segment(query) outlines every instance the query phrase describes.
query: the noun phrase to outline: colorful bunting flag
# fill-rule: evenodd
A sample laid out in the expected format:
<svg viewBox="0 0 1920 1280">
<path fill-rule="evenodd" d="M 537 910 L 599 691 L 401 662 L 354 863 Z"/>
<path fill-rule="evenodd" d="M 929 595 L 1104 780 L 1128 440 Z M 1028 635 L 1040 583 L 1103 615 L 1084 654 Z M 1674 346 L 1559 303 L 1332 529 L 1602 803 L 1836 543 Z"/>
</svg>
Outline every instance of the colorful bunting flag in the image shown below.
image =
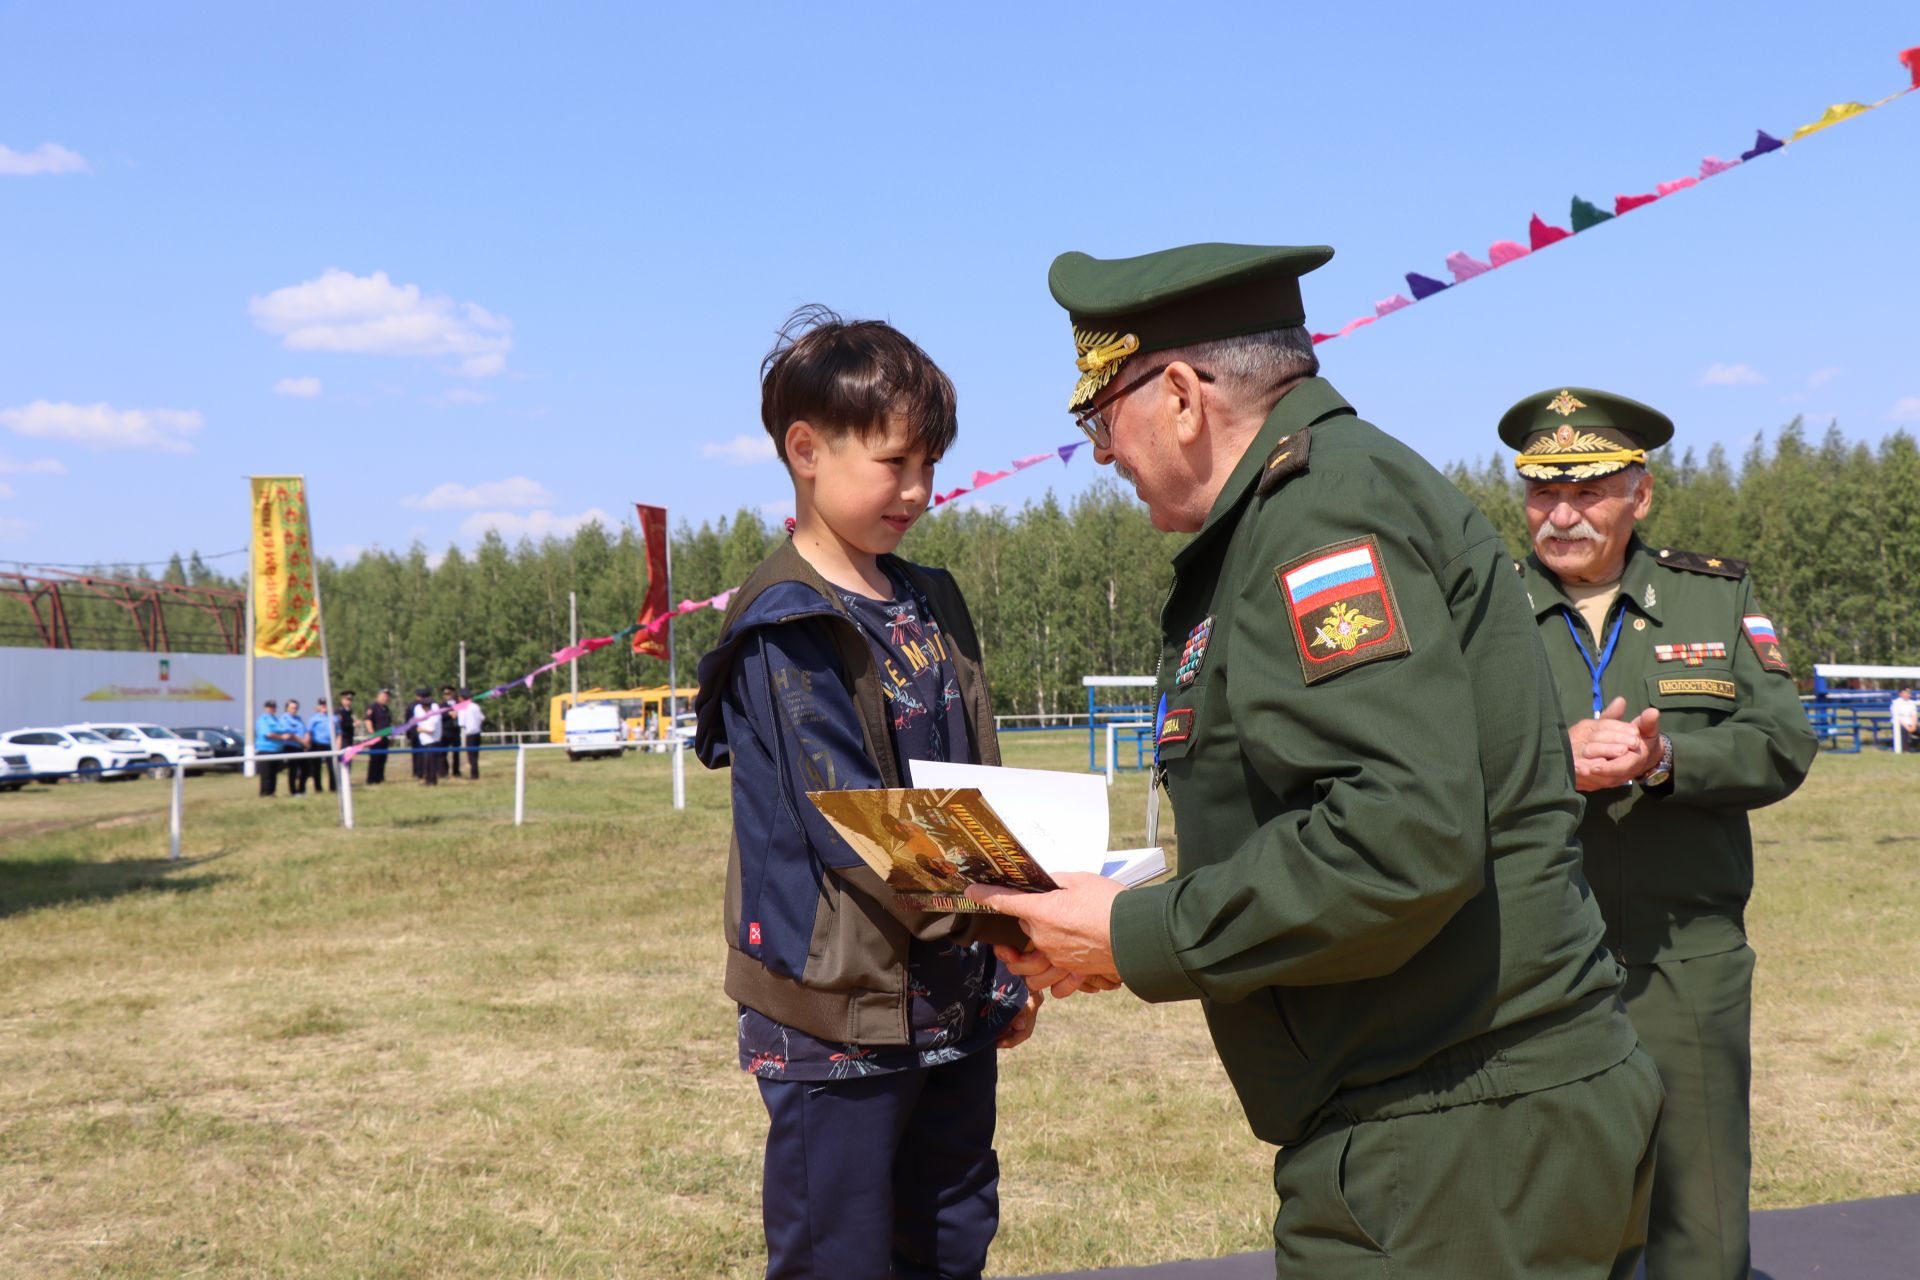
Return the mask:
<svg viewBox="0 0 1920 1280">
<path fill-rule="evenodd" d="M 1571 201 L 1570 220 L 1573 232 L 1577 234 L 1612 218 L 1616 215 L 1606 211 L 1576 195 Z"/>
<path fill-rule="evenodd" d="M 1507 239 L 1490 245 L 1487 264 L 1459 251 L 1448 255 L 1445 260 L 1455 285 L 1495 270 L 1543 248 L 1722 173 L 1781 148 L 1787 144 L 1763 131 L 1756 131 L 1754 147 L 1742 152 L 1738 160 L 1722 160 L 1710 154 L 1701 160 L 1698 175 L 1658 183 L 1654 193 L 1616 195 L 1612 213 L 1580 197 L 1571 198 L 1570 229 L 1549 225 L 1536 213 L 1530 218 L 1528 246 Z M 1848 102 L 1829 106 L 1820 118 L 1795 130 L 1786 141 L 1794 142 L 1889 103 L 1904 94 L 1920 90 L 1920 45 L 1900 51 L 1898 58 L 1909 74 L 1910 86 L 1873 103 Z M 1453 286 L 1418 272 L 1406 272 L 1405 277 L 1413 297 L 1397 294 L 1374 304 L 1374 314 L 1358 317 L 1334 332 L 1312 332 L 1314 344 L 1349 335 L 1357 329 Z"/>
</svg>

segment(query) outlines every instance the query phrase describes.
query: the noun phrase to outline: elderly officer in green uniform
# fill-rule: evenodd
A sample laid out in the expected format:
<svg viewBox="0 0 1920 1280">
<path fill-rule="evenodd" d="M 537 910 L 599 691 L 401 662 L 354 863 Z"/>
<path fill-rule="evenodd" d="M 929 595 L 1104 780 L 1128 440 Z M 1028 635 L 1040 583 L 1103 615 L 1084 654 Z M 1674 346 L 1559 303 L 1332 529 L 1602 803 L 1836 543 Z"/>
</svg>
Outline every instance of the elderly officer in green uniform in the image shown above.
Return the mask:
<svg viewBox="0 0 1920 1280">
<path fill-rule="evenodd" d="M 1420 456 L 1362 419 L 1318 372 L 1297 281 L 1332 250 L 1210 244 L 1106 262 L 1073 252 L 1055 260 L 1049 283 L 1072 320 L 1081 376 L 1071 402 L 1100 459 L 1133 484 L 1159 527 L 1195 534 L 1178 554 L 1163 615 L 1157 764 L 1179 819 L 1178 877 L 1122 893 L 1100 877 L 1068 877 L 1061 891 L 1029 896 L 969 891 L 1024 919 L 1037 954 L 1017 962 L 1041 982 L 1122 982 L 1146 1001 L 1198 1000 L 1255 1135 L 1276 1145 L 1276 1267 L 1288 1277 L 1598 1277 L 1630 1275 L 1642 1248 L 1660 1084 L 1619 1003 L 1620 974 L 1578 864 L 1578 801 L 1553 684 L 1511 561 L 1491 524 Z"/>
<path fill-rule="evenodd" d="M 1668 1097 L 1660 1128 L 1647 1257 L 1650 1280 L 1748 1276 L 1750 997 L 1754 957 L 1746 942 L 1742 916 L 1754 880 L 1747 812 L 1786 797 L 1802 782 L 1817 749 L 1772 623 L 1759 609 L 1742 561 L 1644 544 L 1634 527 L 1651 509 L 1653 486 L 1645 455 L 1674 435 L 1666 416 L 1625 396 L 1570 386 L 1529 396 L 1504 414 L 1498 428 L 1525 482 L 1527 524 L 1534 548 L 1522 571 L 1568 723 L 1579 789 L 1589 794 L 1580 833 L 1585 871 L 1607 924 L 1607 943 L 1627 968 L 1626 1007 L 1659 1067 Z"/>
</svg>

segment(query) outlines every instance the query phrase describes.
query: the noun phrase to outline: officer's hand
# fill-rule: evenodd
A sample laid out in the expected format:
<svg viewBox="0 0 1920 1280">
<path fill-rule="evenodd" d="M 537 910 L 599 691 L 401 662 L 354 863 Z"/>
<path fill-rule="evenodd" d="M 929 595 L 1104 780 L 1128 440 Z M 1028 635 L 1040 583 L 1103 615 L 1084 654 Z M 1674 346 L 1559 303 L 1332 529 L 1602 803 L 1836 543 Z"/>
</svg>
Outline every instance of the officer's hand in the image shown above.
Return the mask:
<svg viewBox="0 0 1920 1280">
<path fill-rule="evenodd" d="M 1077 991 L 1096 993 L 1120 989 L 1124 984 L 1118 979 L 1073 974 L 1056 964 L 1044 952 L 1032 949 L 1021 951 L 997 943 L 994 948 L 997 957 L 1008 971 L 1026 980 L 1030 988 L 1048 988 L 1056 997 L 1063 998 Z"/>
<path fill-rule="evenodd" d="M 1659 760 L 1658 710 L 1648 707 L 1631 721 L 1625 720 L 1625 699 L 1617 697 L 1594 719 L 1575 722 L 1568 731 L 1574 761 L 1576 790 L 1587 792 L 1626 786 L 1648 771 Z"/>
<path fill-rule="evenodd" d="M 967 890 L 968 897 L 1021 920 L 1036 950 L 1044 954 L 1049 969 L 1057 968 L 1065 975 L 1052 985 L 1053 994 L 1062 997 L 1084 987 L 1090 979 L 1108 980 L 1117 985 L 1120 979 L 1111 949 L 1110 916 L 1113 899 L 1123 889 L 1116 881 L 1097 875 L 1078 873 L 1059 876 L 1061 889 L 1043 893 L 1029 893 L 992 885 L 970 885 Z M 1048 975 L 1044 970 L 1029 983 Z"/>
</svg>

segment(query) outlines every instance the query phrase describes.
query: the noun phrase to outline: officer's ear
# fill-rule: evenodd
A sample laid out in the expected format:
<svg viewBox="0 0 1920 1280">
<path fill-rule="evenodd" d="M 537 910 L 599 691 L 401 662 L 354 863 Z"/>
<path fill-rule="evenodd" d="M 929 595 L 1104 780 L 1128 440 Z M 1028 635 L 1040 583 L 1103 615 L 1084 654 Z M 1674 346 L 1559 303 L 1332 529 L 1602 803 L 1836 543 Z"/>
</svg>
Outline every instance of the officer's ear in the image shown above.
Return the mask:
<svg viewBox="0 0 1920 1280">
<path fill-rule="evenodd" d="M 1203 382 L 1192 366 L 1183 361 L 1174 361 L 1162 374 L 1162 385 L 1171 402 L 1175 437 L 1181 445 L 1189 447 L 1197 443 L 1206 429 L 1208 406 L 1201 393 Z"/>
<path fill-rule="evenodd" d="M 1643 520 L 1649 515 L 1652 506 L 1653 492 L 1653 476 L 1649 469 L 1640 474 L 1634 497 L 1633 515 L 1636 521 Z"/>
</svg>

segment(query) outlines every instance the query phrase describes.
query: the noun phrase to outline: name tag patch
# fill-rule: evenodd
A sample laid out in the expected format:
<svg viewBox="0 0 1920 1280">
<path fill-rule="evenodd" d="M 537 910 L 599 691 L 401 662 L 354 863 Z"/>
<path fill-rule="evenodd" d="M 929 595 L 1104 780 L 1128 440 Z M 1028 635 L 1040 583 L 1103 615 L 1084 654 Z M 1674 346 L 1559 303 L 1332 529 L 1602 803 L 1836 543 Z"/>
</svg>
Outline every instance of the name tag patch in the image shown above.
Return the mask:
<svg viewBox="0 0 1920 1280">
<path fill-rule="evenodd" d="M 1662 678 L 1657 683 L 1658 693 L 1663 696 L 1674 695 L 1704 695 L 1731 700 L 1737 699 L 1736 683 L 1730 680 L 1703 678 Z"/>
<path fill-rule="evenodd" d="M 1709 658 L 1724 659 L 1727 655 L 1726 644 L 1718 642 L 1664 644 L 1653 647 L 1657 662 L 1681 661 L 1688 666 L 1700 666 Z"/>
<path fill-rule="evenodd" d="M 1303 675 L 1308 686 L 1354 666 L 1411 652 L 1410 642 L 1399 617 L 1393 591 L 1382 564 L 1376 539 L 1370 535 L 1316 550 L 1276 569 L 1275 578 L 1288 605 Z"/>
<path fill-rule="evenodd" d="M 1157 741 L 1159 745 L 1182 742 L 1190 738 L 1195 722 L 1195 712 L 1191 709 L 1180 709 L 1167 712 L 1163 720 Z"/>
</svg>

